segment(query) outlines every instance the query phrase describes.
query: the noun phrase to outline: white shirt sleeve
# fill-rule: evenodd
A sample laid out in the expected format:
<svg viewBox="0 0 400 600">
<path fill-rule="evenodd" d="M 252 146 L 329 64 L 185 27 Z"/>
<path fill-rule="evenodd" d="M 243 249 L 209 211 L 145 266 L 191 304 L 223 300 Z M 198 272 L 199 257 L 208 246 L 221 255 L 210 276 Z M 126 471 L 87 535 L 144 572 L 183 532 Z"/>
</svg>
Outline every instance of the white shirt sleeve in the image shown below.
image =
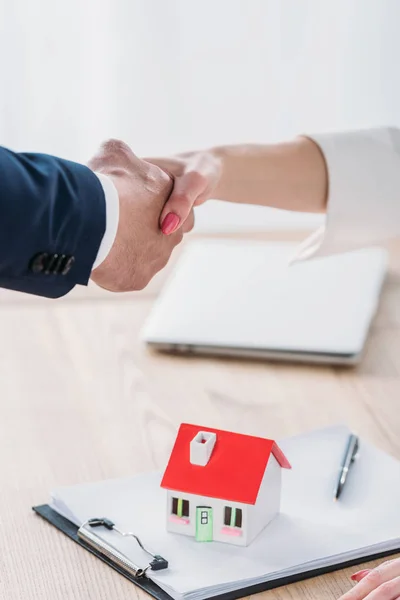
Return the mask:
<svg viewBox="0 0 400 600">
<path fill-rule="evenodd" d="M 304 241 L 293 260 L 301 260 L 311 257 L 318 257 L 381 244 L 392 238 L 400 237 L 400 130 L 393 128 L 379 128 L 369 130 L 307 136 L 319 146 L 325 159 L 328 176 L 328 199 L 326 225 Z"/>
<path fill-rule="evenodd" d="M 119 198 L 117 190 L 114 184 L 110 178 L 102 174 L 96 172 L 95 174 L 99 179 L 104 191 L 106 206 L 106 229 L 98 251 L 96 259 L 93 265 L 92 270 L 98 267 L 105 259 L 109 253 L 113 245 L 117 232 L 119 220 Z"/>
</svg>

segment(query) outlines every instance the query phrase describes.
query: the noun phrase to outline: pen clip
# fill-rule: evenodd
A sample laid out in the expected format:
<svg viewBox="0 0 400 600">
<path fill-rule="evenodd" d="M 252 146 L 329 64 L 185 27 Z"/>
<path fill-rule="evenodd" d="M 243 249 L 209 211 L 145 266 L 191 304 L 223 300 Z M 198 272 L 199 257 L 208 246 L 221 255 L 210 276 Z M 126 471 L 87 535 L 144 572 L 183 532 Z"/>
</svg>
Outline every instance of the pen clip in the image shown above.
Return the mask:
<svg viewBox="0 0 400 600">
<path fill-rule="evenodd" d="M 353 454 L 351 458 L 351 463 L 354 463 L 355 461 L 359 456 L 359 443 L 358 439 L 356 439 L 353 451 Z"/>
<path fill-rule="evenodd" d="M 338 480 L 334 492 L 334 500 L 338 500 L 341 494 L 346 483 L 350 467 L 352 466 L 358 456 L 359 448 L 359 441 L 358 437 L 353 434 L 351 434 L 348 439 L 348 441 L 341 465 Z"/>
</svg>

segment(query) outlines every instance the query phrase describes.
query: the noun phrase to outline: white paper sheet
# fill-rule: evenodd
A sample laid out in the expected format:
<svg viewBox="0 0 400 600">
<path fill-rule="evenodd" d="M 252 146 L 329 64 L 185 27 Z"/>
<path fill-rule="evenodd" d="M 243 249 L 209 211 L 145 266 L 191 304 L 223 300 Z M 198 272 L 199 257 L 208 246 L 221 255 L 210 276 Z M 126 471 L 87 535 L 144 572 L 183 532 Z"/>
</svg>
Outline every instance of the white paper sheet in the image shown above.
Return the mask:
<svg viewBox="0 0 400 600">
<path fill-rule="evenodd" d="M 397 548 L 400 544 L 400 463 L 393 458 L 361 441 L 359 458 L 352 469 L 340 502 L 333 502 L 333 491 L 349 431 L 343 427 L 335 427 L 283 441 L 281 445 L 292 464 L 293 470 L 283 472 L 283 487 L 281 513 L 247 549 L 220 543 L 199 543 L 188 537 L 168 533 L 165 526 L 166 494 L 159 486 L 161 474 L 149 473 L 122 480 L 115 480 L 58 489 L 53 494 L 55 508 L 79 525 L 89 518 L 103 516 L 112 519 L 120 529 L 133 531 L 154 551 L 169 560 L 169 570 L 151 573 L 151 578 L 177 599 L 184 596 L 199 600 L 214 593 L 242 587 L 249 584 L 290 574 L 312 568 L 338 563 L 347 558 L 367 555 L 373 551 Z M 132 538 L 122 539 L 116 532 L 102 531 L 101 536 L 137 564 L 146 565 L 146 557 Z"/>
</svg>

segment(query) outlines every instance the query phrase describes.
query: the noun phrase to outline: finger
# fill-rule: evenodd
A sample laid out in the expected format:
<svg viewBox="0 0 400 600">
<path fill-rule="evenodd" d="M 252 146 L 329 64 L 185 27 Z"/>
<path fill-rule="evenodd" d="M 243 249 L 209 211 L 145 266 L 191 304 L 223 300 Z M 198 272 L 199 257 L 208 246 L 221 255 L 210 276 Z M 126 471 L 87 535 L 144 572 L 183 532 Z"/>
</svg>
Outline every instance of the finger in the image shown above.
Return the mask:
<svg viewBox="0 0 400 600">
<path fill-rule="evenodd" d="M 400 559 L 396 559 L 382 564 L 377 568 L 372 570 L 348 593 L 342 596 L 341 600 L 365 600 L 369 594 L 383 584 L 400 575 Z"/>
<path fill-rule="evenodd" d="M 197 199 L 204 191 L 206 184 L 204 177 L 196 172 L 185 173 L 182 177 L 176 179 L 173 191 L 161 214 L 160 220 L 161 228 L 164 234 L 169 235 L 175 231 L 188 217 Z"/>
<path fill-rule="evenodd" d="M 182 230 L 184 234 L 189 233 L 193 229 L 195 222 L 195 217 L 194 212 L 192 209 L 189 215 L 185 221 L 182 227 Z"/>
<path fill-rule="evenodd" d="M 182 228 L 181 228 L 176 231 L 172 235 L 168 236 L 168 238 L 170 242 L 172 248 L 171 253 L 173 248 L 174 248 L 182 242 L 183 238 L 183 232 Z"/>
<path fill-rule="evenodd" d="M 376 589 L 365 597 L 365 600 L 398 600 L 400 593 L 400 576 L 386 582 L 381 585 Z"/>
<path fill-rule="evenodd" d="M 153 278 L 154 276 L 165 268 L 168 263 L 175 248 L 183 239 L 183 232 L 181 228 L 176 232 L 169 236 L 163 236 L 158 241 L 158 253 L 151 261 L 151 268 L 143 273 L 140 278 L 134 277 L 134 286 L 132 286 L 132 291 L 141 290 L 145 288 Z"/>
<path fill-rule="evenodd" d="M 160 168 L 165 171 L 167 171 L 177 176 L 181 175 L 183 170 L 184 163 L 176 158 L 144 158 L 143 160 Z"/>
<path fill-rule="evenodd" d="M 353 581 L 358 582 L 360 581 L 367 575 L 371 572 L 371 569 L 366 569 L 357 572 L 352 575 L 351 578 Z"/>
<path fill-rule="evenodd" d="M 208 195 L 209 194 L 202 194 L 204 195 L 200 195 L 196 200 L 194 204 L 194 206 L 199 206 L 203 204 L 208 200 L 210 199 Z"/>
<path fill-rule="evenodd" d="M 182 242 L 183 238 L 183 231 L 181 227 L 174 233 L 168 236 L 162 236 L 160 250 L 156 264 L 154 267 L 156 272 L 162 270 L 168 263 L 170 259 L 172 253 L 176 246 Z"/>
</svg>

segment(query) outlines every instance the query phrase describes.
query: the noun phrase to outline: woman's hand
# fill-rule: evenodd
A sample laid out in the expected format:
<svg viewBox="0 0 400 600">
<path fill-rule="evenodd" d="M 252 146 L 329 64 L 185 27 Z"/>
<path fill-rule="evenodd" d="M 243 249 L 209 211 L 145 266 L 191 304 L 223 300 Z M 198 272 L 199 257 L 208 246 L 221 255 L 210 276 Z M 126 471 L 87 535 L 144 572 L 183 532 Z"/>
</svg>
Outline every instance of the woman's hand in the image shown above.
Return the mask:
<svg viewBox="0 0 400 600">
<path fill-rule="evenodd" d="M 203 203 L 211 197 L 217 186 L 222 173 L 222 161 L 210 151 L 186 153 L 169 158 L 151 158 L 145 160 L 159 167 L 172 176 L 175 182 L 172 192 L 162 211 L 160 219 L 160 227 L 164 234 L 169 235 L 176 231 L 186 220 L 190 215 L 193 207 Z"/>
<path fill-rule="evenodd" d="M 161 214 L 160 225 L 163 232 L 168 235 L 174 232 L 185 222 L 193 207 L 211 198 L 235 203 L 259 205 L 288 210 L 311 212 L 325 212 L 327 199 L 328 177 L 324 158 L 318 146 L 307 138 L 301 137 L 289 142 L 271 145 L 245 144 L 215 147 L 201 152 L 189 152 L 170 158 L 151 158 L 146 160 L 162 169 L 174 178 L 175 182 L 172 193 Z"/>
<path fill-rule="evenodd" d="M 340 600 L 400 600 L 400 559 L 395 559 L 385 562 L 375 569 L 369 570 L 363 570 L 356 573 L 352 576 L 352 580 L 358 582 L 355 587 L 340 598 Z"/>
</svg>

